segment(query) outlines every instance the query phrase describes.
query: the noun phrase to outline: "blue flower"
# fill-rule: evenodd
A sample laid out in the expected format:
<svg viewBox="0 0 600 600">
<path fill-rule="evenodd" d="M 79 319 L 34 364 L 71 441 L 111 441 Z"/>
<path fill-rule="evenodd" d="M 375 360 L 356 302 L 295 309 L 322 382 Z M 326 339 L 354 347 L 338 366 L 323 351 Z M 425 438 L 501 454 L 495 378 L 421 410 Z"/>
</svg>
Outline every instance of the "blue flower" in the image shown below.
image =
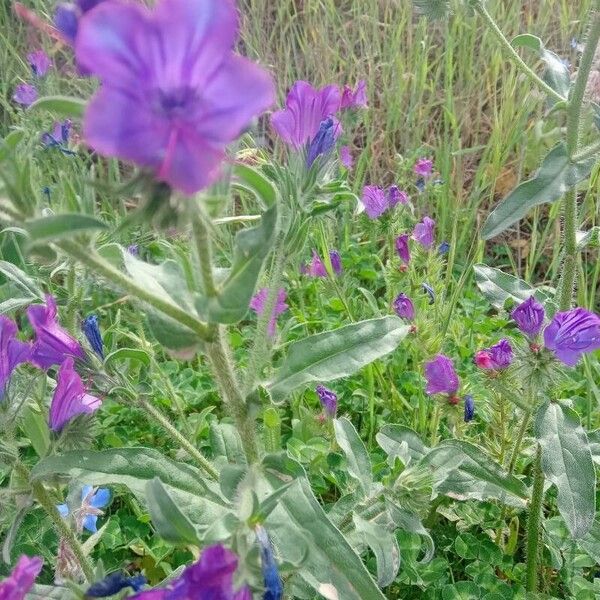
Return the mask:
<svg viewBox="0 0 600 600">
<path fill-rule="evenodd" d="M 434 304 L 435 300 L 435 293 L 433 289 L 430 285 L 426 283 L 422 283 L 422 288 L 425 293 L 429 296 L 429 303 L 430 305 Z"/>
<path fill-rule="evenodd" d="M 82 503 L 79 509 L 74 510 L 73 516 L 74 516 L 78 531 L 85 529 L 92 533 L 97 533 L 97 522 L 98 516 L 103 514 L 101 509 L 107 506 L 110 500 L 111 495 L 109 490 L 104 488 L 97 489 L 94 493 L 94 488 L 90 485 L 85 485 L 82 489 Z M 67 504 L 58 504 L 57 508 L 62 517 L 65 518 L 69 515 L 69 508 Z"/>
<path fill-rule="evenodd" d="M 114 572 L 103 579 L 91 585 L 86 592 L 86 597 L 98 598 L 111 596 L 117 593 L 126 587 L 130 587 L 136 592 L 140 591 L 147 581 L 145 577 L 141 575 L 130 577 L 121 572 Z"/>
<path fill-rule="evenodd" d="M 444 255 L 448 253 L 450 248 L 450 245 L 446 240 L 439 245 L 438 250 L 438 251 L 440 255 Z"/>
<path fill-rule="evenodd" d="M 307 167 L 310 168 L 318 156 L 326 156 L 331 151 L 335 144 L 337 138 L 341 132 L 341 127 L 338 121 L 330 117 L 321 122 L 318 132 L 310 143 L 307 155 Z"/>
<path fill-rule="evenodd" d="M 102 360 L 104 358 L 103 340 L 99 328 L 97 315 L 91 314 L 85 318 L 82 324 L 82 329 L 91 347 Z"/>
<path fill-rule="evenodd" d="M 273 553 L 273 549 L 266 530 L 259 525 L 256 529 L 256 534 L 260 547 L 262 569 L 265 589 L 263 600 L 281 600 L 283 597 L 283 585 Z"/>
<path fill-rule="evenodd" d="M 474 418 L 475 408 L 474 400 L 472 395 L 466 395 L 464 399 L 464 422 L 467 423 L 471 421 Z"/>
</svg>

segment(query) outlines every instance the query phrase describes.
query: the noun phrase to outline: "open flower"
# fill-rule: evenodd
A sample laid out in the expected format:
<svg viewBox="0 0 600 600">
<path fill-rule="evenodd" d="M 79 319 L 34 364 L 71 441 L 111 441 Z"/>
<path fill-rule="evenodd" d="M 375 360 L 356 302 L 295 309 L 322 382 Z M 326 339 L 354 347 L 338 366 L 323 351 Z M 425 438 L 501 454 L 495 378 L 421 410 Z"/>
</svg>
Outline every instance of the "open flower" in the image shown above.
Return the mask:
<svg viewBox="0 0 600 600">
<path fill-rule="evenodd" d="M 419 158 L 416 162 L 413 168 L 415 174 L 420 177 L 427 178 L 431 176 L 433 172 L 433 160 L 426 158 Z"/>
<path fill-rule="evenodd" d="M 434 235 L 435 221 L 429 217 L 425 216 L 421 222 L 416 224 L 413 231 L 413 238 L 426 249 L 430 249 L 433 245 L 435 240 Z"/>
<path fill-rule="evenodd" d="M 600 316 L 583 308 L 577 308 L 564 312 L 558 312 L 544 331 L 544 343 L 546 348 L 555 354 L 557 359 L 569 366 L 575 366 L 583 353 L 592 351 L 600 348 Z"/>
<path fill-rule="evenodd" d="M 100 399 L 87 393 L 80 377 L 75 371 L 73 357 L 65 358 L 59 369 L 57 379 L 57 385 L 52 398 L 49 414 L 49 426 L 52 431 L 58 432 L 75 417 L 82 414 L 91 414 L 97 410 L 102 403 Z"/>
<path fill-rule="evenodd" d="M 13 96 L 13 100 L 24 107 L 28 107 L 36 101 L 38 97 L 38 93 L 36 88 L 30 84 L 23 83 L 16 86 Z"/>
<path fill-rule="evenodd" d="M 320 402 L 325 412 L 330 418 L 334 418 L 336 414 L 337 410 L 337 406 L 338 400 L 336 393 L 322 385 L 318 385 L 316 388 L 316 392 Z"/>
<path fill-rule="evenodd" d="M 410 263 L 411 256 L 409 246 L 409 241 L 410 236 L 407 234 L 402 234 L 396 238 L 395 245 L 397 253 L 401 260 L 407 265 Z"/>
<path fill-rule="evenodd" d="M 109 503 L 111 496 L 110 491 L 105 488 L 95 489 L 90 485 L 86 485 L 82 487 L 81 502 L 81 506 L 75 510 L 73 515 L 75 520 L 77 531 L 81 532 L 84 529 L 92 533 L 97 533 L 97 521 L 98 517 L 104 514 L 101 509 L 105 508 Z M 69 508 L 67 504 L 58 504 L 57 508 L 62 517 L 65 518 L 69 515 Z M 125 585 L 131 585 L 131 582 Z"/>
<path fill-rule="evenodd" d="M 430 395 L 441 393 L 454 396 L 458 390 L 459 386 L 459 379 L 454 369 L 452 360 L 446 356 L 441 354 L 425 364 L 425 375 L 427 382 L 426 393 Z"/>
<path fill-rule="evenodd" d="M 27 55 L 27 60 L 32 70 L 33 76 L 40 78 L 45 76 L 50 68 L 52 64 L 47 54 L 42 50 L 39 50 L 32 52 Z"/>
<path fill-rule="evenodd" d="M 389 207 L 389 202 L 385 191 L 379 186 L 368 185 L 363 187 L 361 201 L 364 206 L 366 213 L 370 219 L 376 219 L 385 213 Z"/>
<path fill-rule="evenodd" d="M 0 317 L 0 402 L 3 399 L 7 385 L 14 370 L 18 365 L 29 360 L 31 353 L 31 345 L 27 343 L 20 341 L 16 338 L 18 328 L 15 322 L 2 314 Z"/>
<path fill-rule="evenodd" d="M 55 123 L 52 131 L 44 132 L 41 136 L 42 143 L 47 147 L 58 147 L 62 149 L 66 148 L 69 141 L 72 123 L 70 119 L 66 119 L 65 121 Z"/>
<path fill-rule="evenodd" d="M 306 81 L 296 81 L 290 90 L 286 99 L 286 108 L 275 112 L 271 117 L 271 124 L 283 141 L 294 149 L 299 150 L 316 136 L 322 122 L 336 113 L 340 107 L 340 91 L 337 85 L 328 85 L 318 90 Z"/>
<path fill-rule="evenodd" d="M 84 358 L 85 354 L 81 345 L 58 324 L 57 317 L 57 308 L 55 300 L 52 295 L 46 295 L 46 305 L 31 305 L 27 310 L 28 317 L 36 336 L 31 355 L 31 361 L 40 368 L 47 369 L 54 365 L 62 364 L 66 356 Z"/>
<path fill-rule="evenodd" d="M 503 339 L 496 344 L 487 349 L 481 350 L 477 352 L 474 358 L 475 364 L 480 368 L 486 370 L 501 370 L 507 368 L 513 362 L 513 351 L 509 340 Z"/>
<path fill-rule="evenodd" d="M 399 317 L 410 321 L 414 320 L 415 316 L 415 311 L 413 303 L 411 299 L 404 293 L 400 293 L 395 299 L 393 303 L 394 310 Z"/>
<path fill-rule="evenodd" d="M 151 11 L 141 3 L 115 0 L 99 4 L 81 19 L 75 43 L 77 61 L 82 68 L 100 79 L 102 85 L 88 106 L 83 125 L 84 136 L 89 145 L 101 154 L 127 160 L 152 170 L 157 179 L 187 194 L 192 194 L 214 182 L 218 177 L 226 146 L 240 135 L 255 117 L 271 105 L 274 97 L 273 83 L 267 72 L 248 60 L 232 52 L 238 35 L 238 16 L 233 0 L 159 0 Z"/>
<path fill-rule="evenodd" d="M 22 555 L 11 573 L 7 578 L 0 582 L 0 600 L 23 600 L 33 586 L 36 578 L 39 574 L 43 565 L 43 559 L 39 557 L 30 557 Z"/>
<path fill-rule="evenodd" d="M 341 109 L 360 108 L 367 108 L 366 80 L 360 80 L 357 84 L 356 88 L 353 90 L 351 86 L 345 84 L 342 94 L 340 107 Z"/>
<path fill-rule="evenodd" d="M 536 300 L 534 296 L 531 297 L 519 305 L 511 312 L 511 316 L 521 331 L 533 339 L 540 331 L 544 322 L 545 313 L 543 305 Z"/>
<path fill-rule="evenodd" d="M 275 335 L 277 320 L 278 316 L 287 310 L 288 306 L 286 303 L 287 294 L 284 288 L 280 288 L 278 293 L 274 308 L 269 322 L 268 331 L 269 336 L 273 337 Z M 269 288 L 262 288 L 252 297 L 250 304 L 250 308 L 256 312 L 260 316 L 265 311 Z"/>
</svg>

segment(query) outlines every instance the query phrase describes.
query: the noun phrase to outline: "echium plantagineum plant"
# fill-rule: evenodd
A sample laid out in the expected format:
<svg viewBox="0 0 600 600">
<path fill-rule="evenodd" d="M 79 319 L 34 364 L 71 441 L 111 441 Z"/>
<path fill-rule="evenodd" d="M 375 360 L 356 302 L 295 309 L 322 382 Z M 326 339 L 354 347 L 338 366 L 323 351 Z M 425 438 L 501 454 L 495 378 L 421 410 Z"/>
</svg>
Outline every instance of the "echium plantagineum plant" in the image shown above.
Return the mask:
<svg viewBox="0 0 600 600">
<path fill-rule="evenodd" d="M 600 348 L 600 316 L 572 303 L 577 264 L 577 199 L 574 187 L 566 194 L 562 276 L 553 295 L 479 264 L 475 270 L 481 288 L 499 309 L 509 308 L 513 325 L 471 356 L 475 367 L 465 371 L 445 340 L 456 300 L 444 274 L 454 251 L 439 235 L 434 218 L 417 213 L 410 196 L 429 193 L 436 185 L 434 160 L 422 151 L 392 186 L 370 181 L 357 198 L 346 181 L 352 170 L 352 133 L 369 103 L 365 82 L 317 87 L 303 80 L 292 84 L 283 106 L 277 110 L 273 79 L 265 68 L 233 51 L 238 38 L 238 14 L 233 0 L 158 0 L 152 8 L 127 0 L 79 1 L 58 6 L 53 33 L 71 48 L 79 75 L 96 78 L 99 86 L 90 101 L 41 95 L 33 84 L 24 82 L 14 93 L 25 123 L 29 114 L 59 113 L 64 120 L 35 133 L 42 152 L 108 177 L 91 203 L 33 192 L 29 183 L 28 141 L 21 128 L 8 135 L 0 149 L 3 185 L 0 216 L 19 251 L 0 263 L 9 291 L 0 320 L 0 462 L 13 472 L 9 486 L 0 490 L 2 502 L 13 499 L 14 522 L 3 544 L 3 560 L 14 568 L 0 584 L 0 600 L 22 600 L 28 594 L 103 597 L 119 594 L 142 600 L 249 599 L 293 597 L 356 600 L 385 598 L 382 588 L 396 583 L 401 559 L 397 530 L 420 537 L 425 563 L 434 555 L 433 539 L 423 523 L 434 523 L 442 503 L 472 499 L 498 502 L 504 510 L 495 535 L 501 545 L 508 536 L 504 522 L 515 512 L 527 510 L 526 571 L 522 585 L 537 590 L 545 479 L 557 487 L 557 508 L 574 539 L 587 535 L 595 515 L 595 474 L 589 442 L 574 410 L 555 396 L 562 380 L 588 353 Z M 553 77 L 539 78 L 506 42 L 482 3 L 470 1 L 522 70 L 567 113 L 567 142 L 556 148 L 542 172 L 559 169 L 557 176 L 521 186 L 490 215 L 483 236 L 494 236 L 527 206 L 539 203 L 539 185 L 568 189 L 589 173 L 600 144 L 579 148 L 579 125 L 590 65 L 600 34 L 600 19 L 595 12 L 578 75 L 572 85 L 544 47 L 539 47 Z M 92 551 L 103 535 L 114 495 L 133 494 L 150 516 L 154 528 L 166 543 L 192 550 L 190 562 L 162 582 L 148 573 L 107 571 Z M 353 265 L 341 246 L 331 247 L 329 234 L 349 212 L 382 246 L 377 257 L 386 285 L 383 293 L 360 292 L 373 317 L 359 321 Z M 156 356 L 161 353 L 210 375 L 225 417 L 210 422 L 210 447 L 202 448 L 184 400 L 167 382 Z M 104 414 L 116 408 L 144 416 L 179 448 L 176 460 L 150 446 L 95 449 Z M 40 507 L 51 521 L 58 538 L 52 549 L 42 548 L 54 587 L 34 584 L 44 564 L 40 557 L 14 556 L 14 543 L 26 514 Z M 312 285 L 320 296 L 332 290 L 346 325 L 316 332 L 309 316 L 316 308 L 298 304 L 294 282 Z M 521 423 L 510 450 L 501 436 L 501 451 L 467 442 L 470 426 L 493 411 Z M 366 379 L 365 441 L 343 412 L 350 400 L 335 381 L 360 372 Z M 392 365 L 408 352 L 420 387 L 416 409 L 394 384 Z M 130 303 L 145 316 L 136 333 L 118 338 L 114 322 L 138 315 L 127 308 L 111 323 L 106 309 Z M 268 120 L 274 151 L 253 144 L 255 120 L 273 108 Z M 388 415 L 411 409 L 418 433 L 403 425 L 385 424 L 379 428 L 383 402 Z M 100 283 L 121 296 L 108 305 L 83 307 Z M 37 52 L 29 60 L 35 82 L 53 67 Z M 326 468 L 320 467 L 315 448 L 299 440 L 305 435 L 325 441 Z M 257 318 L 249 345 L 233 344 L 237 329 Z M 168 250 L 157 256 L 144 247 L 142 240 L 159 240 Z M 289 421 L 298 435 L 284 444 L 282 426 Z M 118 171 L 129 179 L 121 186 L 108 179 Z M 132 230 L 144 232 L 138 240 L 121 243 Z M 381 460 L 373 466 L 368 450 L 376 446 Z M 543 189 L 544 202 L 558 198 L 554 189 Z M 533 426 L 533 452 L 523 452 Z M 343 460 L 343 475 L 330 467 Z M 361 560 L 370 550 L 376 562 Z"/>
</svg>

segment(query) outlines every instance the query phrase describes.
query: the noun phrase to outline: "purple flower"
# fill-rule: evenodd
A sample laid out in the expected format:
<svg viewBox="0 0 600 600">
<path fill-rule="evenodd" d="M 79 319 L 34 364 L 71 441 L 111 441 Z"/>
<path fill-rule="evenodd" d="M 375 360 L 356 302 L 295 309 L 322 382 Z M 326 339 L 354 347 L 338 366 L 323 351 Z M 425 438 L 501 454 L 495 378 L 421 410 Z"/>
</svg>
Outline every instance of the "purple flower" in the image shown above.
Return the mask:
<svg viewBox="0 0 600 600">
<path fill-rule="evenodd" d="M 66 148 L 69 141 L 72 123 L 71 119 L 67 119 L 64 121 L 55 123 L 52 132 L 44 132 L 41 137 L 43 145 L 50 148 L 53 147 L 59 148 L 63 153 L 70 154 L 75 154 Z"/>
<path fill-rule="evenodd" d="M 333 115 L 340 109 L 340 91 L 337 85 L 329 85 L 317 90 L 306 81 L 297 81 L 290 90 L 286 99 L 286 108 L 273 113 L 271 120 L 272 126 L 285 143 L 298 150 L 313 139 L 319 130 L 322 121 Z"/>
<path fill-rule="evenodd" d="M 342 271 L 342 265 L 340 253 L 334 250 L 329 252 L 332 269 L 335 274 L 340 275 Z"/>
<path fill-rule="evenodd" d="M 388 199 L 383 189 L 378 186 L 369 185 L 364 186 L 361 201 L 369 218 L 376 219 L 386 212 L 389 207 Z"/>
<path fill-rule="evenodd" d="M 367 108 L 366 80 L 360 80 L 354 90 L 349 86 L 345 84 L 343 91 L 340 106 L 341 109 L 358 108 Z"/>
<path fill-rule="evenodd" d="M 141 3 L 116 0 L 99 4 L 81 19 L 75 43 L 78 65 L 100 79 L 102 85 L 88 106 L 84 121 L 84 136 L 91 147 L 102 154 L 128 160 L 152 170 L 158 179 L 187 194 L 194 193 L 217 180 L 227 144 L 236 139 L 248 126 L 253 118 L 271 105 L 274 97 L 273 82 L 266 71 L 232 51 L 238 35 L 238 15 L 233 0 L 159 0 L 151 11 Z"/>
<path fill-rule="evenodd" d="M 283 596 L 283 585 L 274 556 L 271 542 L 265 529 L 260 525 L 256 527 L 256 536 L 259 544 L 261 557 L 261 565 L 265 591 L 263 596 L 263 600 L 281 600 Z"/>
<path fill-rule="evenodd" d="M 305 274 L 311 277 L 324 278 L 328 275 L 326 267 L 322 260 L 316 251 L 313 249 L 312 262 L 307 266 L 301 266 L 301 273 Z M 330 251 L 330 259 L 333 271 L 335 274 L 339 275 L 342 270 L 341 259 L 339 253 L 336 251 Z"/>
<path fill-rule="evenodd" d="M 475 411 L 475 405 L 474 400 L 472 395 L 466 395 L 464 399 L 464 422 L 467 423 L 471 421 L 474 417 Z"/>
<path fill-rule="evenodd" d="M 475 364 L 480 368 L 486 370 L 499 370 L 507 368 L 513 362 L 513 351 L 510 343 L 507 339 L 502 339 L 496 344 L 487 349 L 481 350 L 476 353 L 474 360 Z"/>
<path fill-rule="evenodd" d="M 393 307 L 396 313 L 399 317 L 410 321 L 414 320 L 415 314 L 414 306 L 412 300 L 402 292 L 396 298 L 393 303 Z"/>
<path fill-rule="evenodd" d="M 131 244 L 127 247 L 127 251 L 130 255 L 135 256 L 139 256 L 139 245 L 137 244 Z"/>
<path fill-rule="evenodd" d="M 85 318 L 82 324 L 82 329 L 90 345 L 96 354 L 102 359 L 104 359 L 104 353 L 103 342 L 99 327 L 97 315 L 91 314 Z"/>
<path fill-rule="evenodd" d="M 50 68 L 52 64 L 47 54 L 42 50 L 39 50 L 32 52 L 27 55 L 27 60 L 32 70 L 34 76 L 39 78 L 44 77 Z"/>
<path fill-rule="evenodd" d="M 349 146 L 342 146 L 339 150 L 339 156 L 341 164 L 348 170 L 352 169 L 353 165 L 353 158 Z"/>
<path fill-rule="evenodd" d="M 95 598 L 99 598 L 112 596 L 116 594 L 127 587 L 131 587 L 136 592 L 141 590 L 142 586 L 146 584 L 147 580 L 143 575 L 133 576 L 128 576 L 122 572 L 118 571 L 108 575 L 101 580 L 91 585 L 85 593 L 85 597 Z"/>
<path fill-rule="evenodd" d="M 318 131 L 310 143 L 307 153 L 307 167 L 310 168 L 316 159 L 320 156 L 326 157 L 331 151 L 335 144 L 336 140 L 342 132 L 341 126 L 338 120 L 329 116 L 328 118 L 322 121 Z"/>
<path fill-rule="evenodd" d="M 28 107 L 36 101 L 38 97 L 38 93 L 36 88 L 32 85 L 23 83 L 16 86 L 13 96 L 13 100 L 17 103 L 25 107 Z"/>
<path fill-rule="evenodd" d="M 521 331 L 530 337 L 535 337 L 540 331 L 544 322 L 545 313 L 543 305 L 536 300 L 534 296 L 531 297 L 519 305 L 511 312 L 511 316 Z"/>
<path fill-rule="evenodd" d="M 39 557 L 35 557 L 31 558 L 23 554 L 9 576 L 0 583 L 0 600 L 23 600 L 33 586 L 36 578 L 39 574 L 43 565 L 43 559 Z"/>
<path fill-rule="evenodd" d="M 80 19 L 84 14 L 105 0 L 76 0 L 76 3 L 66 2 L 62 2 L 58 4 L 54 15 L 54 24 L 56 28 L 62 35 L 65 40 L 70 44 L 74 44 L 78 31 Z"/>
<path fill-rule="evenodd" d="M 318 396 L 320 402 L 325 412 L 330 418 L 334 418 L 336 414 L 337 410 L 337 405 L 338 399 L 336 394 L 331 390 L 321 385 L 316 386 L 316 392 Z"/>
<path fill-rule="evenodd" d="M 57 309 L 55 299 L 50 295 L 46 295 L 46 305 L 31 305 L 27 310 L 27 315 L 36 335 L 30 360 L 41 369 L 47 369 L 54 365 L 61 364 L 67 355 L 83 359 L 85 354 L 79 342 L 69 335 L 57 322 Z"/>
<path fill-rule="evenodd" d="M 433 161 L 429 159 L 425 158 L 419 158 L 416 162 L 413 168 L 415 174 L 420 177 L 427 178 L 431 176 L 433 171 Z"/>
<path fill-rule="evenodd" d="M 277 319 L 278 316 L 287 310 L 288 306 L 286 303 L 287 294 L 284 288 L 279 289 L 275 305 L 269 322 L 268 331 L 269 336 L 273 337 L 275 335 Z M 252 297 L 250 304 L 250 308 L 260 315 L 264 312 L 269 290 L 266 288 L 262 288 Z"/>
<path fill-rule="evenodd" d="M 435 221 L 429 217 L 424 217 L 422 222 L 416 224 L 413 231 L 413 238 L 426 249 L 430 249 L 434 243 L 434 235 Z"/>
<path fill-rule="evenodd" d="M 81 502 L 81 506 L 74 511 L 74 515 L 77 531 L 81 532 L 84 528 L 91 533 L 97 533 L 97 521 L 98 517 L 104 514 L 101 509 L 106 507 L 110 501 L 111 495 L 109 490 L 105 488 L 95 489 L 90 485 L 86 485 L 82 487 Z M 69 508 L 67 504 L 58 504 L 57 508 L 62 517 L 65 518 L 69 515 Z M 126 583 L 126 587 L 132 584 Z"/>
<path fill-rule="evenodd" d="M 410 236 L 407 234 L 402 234 L 396 238 L 395 244 L 396 250 L 401 260 L 407 265 L 410 263 L 411 258 L 409 246 L 409 240 Z"/>
<path fill-rule="evenodd" d="M 425 375 L 427 382 L 426 393 L 430 395 L 444 393 L 452 396 L 455 395 L 459 387 L 459 379 L 454 369 L 452 360 L 444 355 L 438 355 L 433 359 L 425 364 Z"/>
<path fill-rule="evenodd" d="M 440 244 L 438 248 L 438 252 L 440 255 L 444 255 L 448 253 L 450 249 L 450 244 L 446 241 L 445 241 Z"/>
<path fill-rule="evenodd" d="M 556 313 L 549 325 L 544 329 L 544 343 L 546 348 L 554 353 L 557 359 L 569 366 L 575 366 L 583 353 L 600 349 L 600 316 L 583 308 L 575 308 L 568 311 Z"/>
<path fill-rule="evenodd" d="M 424 292 L 428 295 L 429 299 L 429 304 L 432 305 L 435 303 L 435 292 L 433 288 L 427 283 L 422 283 L 421 286 Z"/>
<path fill-rule="evenodd" d="M 2 401 L 9 380 L 14 369 L 20 364 L 29 360 L 31 353 L 31 345 L 20 341 L 16 337 L 18 328 L 15 322 L 5 316 L 1 315 L 0 318 L 0 401 Z"/>
<path fill-rule="evenodd" d="M 100 399 L 87 393 L 82 381 L 74 369 L 74 362 L 72 357 L 67 357 L 61 365 L 58 372 L 57 383 L 50 406 L 49 417 L 49 426 L 52 431 L 58 432 L 76 416 L 84 414 L 93 414 L 101 405 Z"/>
<path fill-rule="evenodd" d="M 392 208 L 399 204 L 408 204 L 409 200 L 408 194 L 404 191 L 399 189 L 397 185 L 392 185 L 388 190 L 388 197 L 389 207 Z"/>
</svg>

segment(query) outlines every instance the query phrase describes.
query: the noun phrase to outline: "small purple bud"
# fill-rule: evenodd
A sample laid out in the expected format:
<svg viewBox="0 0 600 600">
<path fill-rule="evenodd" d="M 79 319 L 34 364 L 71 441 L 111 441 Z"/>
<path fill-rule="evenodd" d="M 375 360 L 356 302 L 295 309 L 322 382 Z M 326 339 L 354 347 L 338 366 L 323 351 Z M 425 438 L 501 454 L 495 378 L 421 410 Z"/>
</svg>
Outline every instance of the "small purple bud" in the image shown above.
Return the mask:
<svg viewBox="0 0 600 600">
<path fill-rule="evenodd" d="M 507 368 L 513 362 L 513 351 L 509 340 L 503 339 L 496 344 L 487 349 L 481 350 L 476 353 L 474 360 L 475 364 L 480 368 L 486 370 L 501 370 Z"/>
<path fill-rule="evenodd" d="M 16 86 L 13 96 L 13 100 L 17 103 L 25 107 L 28 107 L 36 101 L 38 97 L 38 93 L 36 88 L 32 85 L 23 83 Z"/>
<path fill-rule="evenodd" d="M 414 306 L 410 298 L 403 293 L 400 293 L 393 302 L 393 306 L 396 313 L 399 317 L 410 321 L 414 320 L 415 314 Z"/>
<path fill-rule="evenodd" d="M 426 283 L 422 283 L 422 288 L 425 293 L 429 296 L 429 304 L 432 305 L 435 303 L 435 293 L 433 289 L 430 285 Z"/>
<path fill-rule="evenodd" d="M 340 275 L 342 271 L 342 264 L 340 255 L 337 251 L 333 250 L 334 251 L 330 251 L 330 259 L 333 270 L 335 274 Z"/>
<path fill-rule="evenodd" d="M 340 122 L 331 117 L 329 117 L 321 122 L 319 130 L 310 143 L 307 155 L 307 167 L 310 168 L 316 159 L 320 156 L 326 157 L 331 151 L 335 144 L 336 140 L 342 132 Z"/>
<path fill-rule="evenodd" d="M 95 353 L 102 359 L 104 359 L 104 355 L 103 342 L 99 327 L 97 315 L 93 314 L 85 318 L 82 324 L 82 330 Z"/>
<path fill-rule="evenodd" d="M 413 170 L 416 175 L 420 177 L 427 178 L 431 176 L 433 172 L 433 160 L 426 158 L 421 158 L 416 161 Z"/>
<path fill-rule="evenodd" d="M 411 256 L 409 246 L 409 234 L 402 234 L 396 238 L 395 245 L 398 255 L 403 262 L 407 265 L 410 263 Z"/>
<path fill-rule="evenodd" d="M 366 213 L 370 219 L 376 219 L 385 213 L 389 207 L 389 202 L 383 189 L 378 186 L 368 185 L 363 188 L 361 201 L 365 208 Z"/>
<path fill-rule="evenodd" d="M 464 422 L 467 423 L 471 421 L 474 417 L 475 411 L 475 407 L 474 400 L 472 395 L 466 395 L 464 399 Z"/>
<path fill-rule="evenodd" d="M 413 231 L 413 238 L 426 249 L 430 249 L 433 245 L 435 240 L 434 235 L 435 221 L 429 217 L 424 217 L 422 222 L 416 224 Z"/>
<path fill-rule="evenodd" d="M 360 80 L 357 84 L 355 91 L 349 86 L 345 84 L 342 94 L 340 109 L 361 108 L 367 108 L 366 84 L 366 80 Z"/>
<path fill-rule="evenodd" d="M 430 395 L 441 393 L 448 394 L 452 396 L 455 395 L 459 387 L 459 379 L 454 369 L 452 360 L 446 356 L 441 354 L 425 364 L 425 375 L 427 382 L 426 393 Z"/>
<path fill-rule="evenodd" d="M 522 303 L 512 311 L 511 316 L 521 331 L 530 337 L 535 337 L 540 331 L 543 325 L 545 314 L 543 305 L 536 300 L 532 295 L 530 298 Z"/>
<path fill-rule="evenodd" d="M 398 185 L 392 185 L 388 190 L 388 200 L 390 208 L 394 207 L 398 204 L 408 204 L 409 200 L 408 194 L 404 191 L 399 189 Z"/>
<path fill-rule="evenodd" d="M 336 414 L 337 410 L 337 405 L 338 399 L 336 393 L 321 385 L 316 386 L 316 392 L 319 398 L 321 404 L 326 413 L 330 418 L 334 418 Z"/>
<path fill-rule="evenodd" d="M 450 245 L 446 240 L 439 245 L 438 250 L 438 251 L 440 255 L 444 255 L 448 253 L 450 248 Z"/>
<path fill-rule="evenodd" d="M 28 62 L 32 70 L 34 76 L 39 78 L 44 77 L 50 68 L 52 64 L 47 54 L 42 50 L 38 50 L 28 54 L 27 57 Z"/>
<path fill-rule="evenodd" d="M 339 156 L 341 164 L 348 170 L 352 169 L 353 165 L 353 158 L 349 146 L 342 146 L 339 150 Z"/>
</svg>

